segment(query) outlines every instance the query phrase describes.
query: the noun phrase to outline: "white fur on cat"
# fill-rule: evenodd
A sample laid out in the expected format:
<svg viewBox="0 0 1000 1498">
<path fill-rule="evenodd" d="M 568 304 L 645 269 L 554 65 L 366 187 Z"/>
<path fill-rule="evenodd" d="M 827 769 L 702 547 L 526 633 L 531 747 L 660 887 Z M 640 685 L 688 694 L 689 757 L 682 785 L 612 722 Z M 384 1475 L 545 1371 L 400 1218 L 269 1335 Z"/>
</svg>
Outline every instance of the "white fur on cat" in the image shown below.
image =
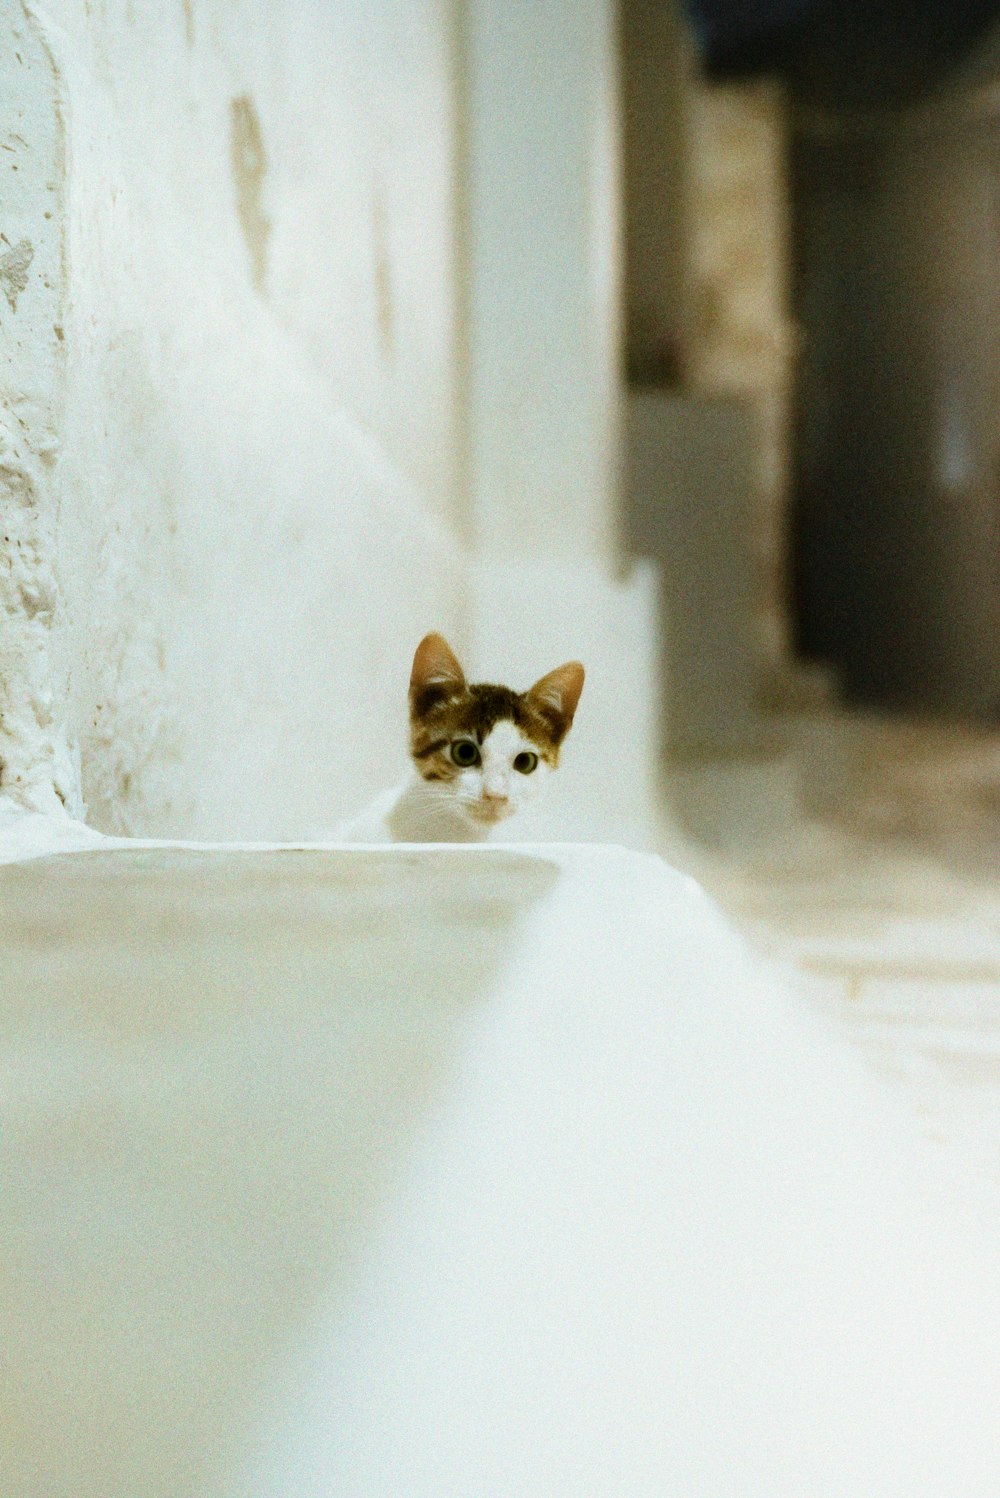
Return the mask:
<svg viewBox="0 0 1000 1498">
<path fill-rule="evenodd" d="M 358 817 L 344 824 L 336 834 L 341 841 L 370 843 L 405 842 L 479 842 L 487 840 L 493 831 L 536 796 L 551 768 L 540 757 L 535 769 L 527 776 L 512 768 L 515 757 L 523 751 L 538 752 L 529 739 L 509 720 L 499 720 L 480 745 L 481 764 L 462 770 L 451 782 L 426 782 L 415 770 L 403 784 L 381 794 Z"/>
</svg>

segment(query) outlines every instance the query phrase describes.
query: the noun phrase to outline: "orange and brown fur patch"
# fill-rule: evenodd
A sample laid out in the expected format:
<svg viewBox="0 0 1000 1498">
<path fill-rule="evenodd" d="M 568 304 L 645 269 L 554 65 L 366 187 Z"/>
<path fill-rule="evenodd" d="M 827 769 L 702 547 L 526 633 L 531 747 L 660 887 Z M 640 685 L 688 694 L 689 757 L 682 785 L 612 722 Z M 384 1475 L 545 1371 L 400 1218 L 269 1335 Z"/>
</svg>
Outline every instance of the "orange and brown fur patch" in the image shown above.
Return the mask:
<svg viewBox="0 0 1000 1498">
<path fill-rule="evenodd" d="M 578 662 L 571 662 L 548 674 L 523 694 L 498 684 L 468 684 L 456 658 L 440 634 L 426 635 L 415 655 L 410 685 L 410 750 L 416 767 L 423 779 L 447 781 L 462 773 L 450 758 L 450 746 L 455 738 L 470 738 L 481 746 L 496 724 L 505 720 L 513 723 L 547 764 L 556 768 L 560 747 L 570 729 L 585 675 Z"/>
<path fill-rule="evenodd" d="M 442 695 L 442 689 L 428 686 L 411 701 L 410 748 L 419 773 L 426 779 L 451 780 L 461 772 L 450 758 L 450 745 L 455 738 L 468 737 L 481 746 L 498 721 L 510 721 L 518 728 L 543 760 L 554 768 L 558 762 L 559 746 L 568 729 L 553 711 L 531 701 L 529 693 L 518 693 L 504 686 L 489 684 L 472 684 L 453 694 Z"/>
</svg>

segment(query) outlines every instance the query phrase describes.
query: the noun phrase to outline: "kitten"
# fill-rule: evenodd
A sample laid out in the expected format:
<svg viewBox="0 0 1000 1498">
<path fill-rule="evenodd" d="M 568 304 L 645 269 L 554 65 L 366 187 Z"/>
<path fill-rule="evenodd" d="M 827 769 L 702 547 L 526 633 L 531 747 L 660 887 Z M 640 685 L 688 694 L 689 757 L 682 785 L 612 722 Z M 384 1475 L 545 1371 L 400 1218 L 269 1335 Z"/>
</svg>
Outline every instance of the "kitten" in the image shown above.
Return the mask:
<svg viewBox="0 0 1000 1498">
<path fill-rule="evenodd" d="M 557 766 L 560 747 L 570 729 L 584 682 L 584 667 L 571 661 L 544 676 L 522 694 L 504 686 L 467 683 L 460 664 L 443 637 L 432 632 L 423 639 L 415 652 L 409 688 L 411 775 L 403 785 L 383 794 L 358 818 L 340 830 L 341 840 L 372 842 L 480 842 L 538 792 L 543 781 Z"/>
</svg>

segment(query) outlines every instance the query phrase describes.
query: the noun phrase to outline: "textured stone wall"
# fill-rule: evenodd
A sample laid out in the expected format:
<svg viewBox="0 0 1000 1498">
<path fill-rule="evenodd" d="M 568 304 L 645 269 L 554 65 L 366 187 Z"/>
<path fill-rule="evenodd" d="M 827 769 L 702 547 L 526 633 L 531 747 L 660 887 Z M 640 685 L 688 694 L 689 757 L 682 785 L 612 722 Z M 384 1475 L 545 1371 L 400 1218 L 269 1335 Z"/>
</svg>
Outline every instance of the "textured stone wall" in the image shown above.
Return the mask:
<svg viewBox="0 0 1000 1498">
<path fill-rule="evenodd" d="M 74 801 L 76 785 L 53 676 L 52 633 L 56 606 L 55 545 L 57 494 L 53 472 L 58 448 L 57 427 L 64 372 L 63 132 L 52 60 L 43 39 L 16 0 L 0 0 L 0 413 L 0 790 L 41 811 Z"/>
<path fill-rule="evenodd" d="M 329 5 L 292 0 L 195 0 L 153 7 L 52 4 L 41 14 L 4 0 L 0 243 L 4 568 L 0 575 L 3 791 L 38 805 L 66 803 L 105 829 L 200 835 L 296 836 L 323 827 L 403 769 L 401 718 L 412 642 L 431 624 L 462 633 L 462 562 L 455 531 L 452 41 L 444 0 Z"/>
</svg>

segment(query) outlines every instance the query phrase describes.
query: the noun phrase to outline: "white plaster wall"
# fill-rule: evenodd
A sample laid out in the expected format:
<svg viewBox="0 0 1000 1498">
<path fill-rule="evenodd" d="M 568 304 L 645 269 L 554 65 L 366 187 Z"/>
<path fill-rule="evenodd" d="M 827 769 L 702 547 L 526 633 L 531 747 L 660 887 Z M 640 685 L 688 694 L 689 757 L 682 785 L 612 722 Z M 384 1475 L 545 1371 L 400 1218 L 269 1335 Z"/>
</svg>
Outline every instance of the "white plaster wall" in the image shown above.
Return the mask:
<svg viewBox="0 0 1000 1498">
<path fill-rule="evenodd" d="M 659 764 L 659 689 L 661 673 L 656 627 L 659 607 L 658 577 L 652 563 L 638 563 L 625 579 L 615 579 L 595 564 L 523 559 L 512 562 L 484 559 L 476 561 L 472 657 L 475 674 L 496 676 L 521 690 L 566 659 L 581 658 L 588 673 L 571 734 L 561 752 L 559 773 L 546 785 L 545 794 L 520 813 L 503 834 L 512 841 L 609 841 L 639 848 L 659 847 L 669 830 L 661 800 Z"/>
<path fill-rule="evenodd" d="M 16 0 L 0 0 L 0 403 L 0 785 L 39 811 L 59 808 L 55 785 L 71 783 L 52 683 L 50 644 L 56 589 L 54 570 L 55 491 L 52 483 L 61 359 L 60 321 L 63 281 L 61 229 L 62 141 L 52 68 L 44 46 Z"/>
<path fill-rule="evenodd" d="M 456 312 L 454 207 L 456 156 L 455 31 L 452 0 L 381 0 L 375 4 L 306 0 L 285 6 L 304 40 L 289 70 L 275 80 L 273 35 L 254 25 L 245 86 L 259 95 L 259 106 L 269 117 L 270 154 L 281 166 L 268 185 L 268 206 L 273 217 L 268 283 L 275 312 L 335 394 L 375 434 L 436 514 L 463 524 L 457 457 L 458 393 L 454 353 Z M 219 5 L 224 45 L 238 55 L 245 18 L 237 7 Z"/>
<path fill-rule="evenodd" d="M 657 587 L 653 570 L 623 566 L 619 550 L 622 254 L 619 207 L 621 192 L 616 7 L 610 0 L 472 0 L 464 9 L 467 323 L 467 456 L 475 554 L 474 670 L 524 686 L 568 657 L 584 660 L 588 680 L 558 778 L 541 800 L 510 829 L 512 838 L 613 840 L 643 847 L 658 840 L 658 711 Z"/>
<path fill-rule="evenodd" d="M 472 0 L 463 11 L 467 101 L 468 437 L 475 538 L 486 555 L 507 557 L 546 556 L 559 563 L 609 563 L 616 542 L 620 267 L 615 8 L 608 0 Z"/>
<path fill-rule="evenodd" d="M 0 2 L 4 39 L 29 38 L 35 83 L 11 75 L 13 109 L 32 103 L 33 187 L 22 195 L 37 247 L 17 313 L 22 342 L 0 321 L 0 348 L 21 360 L 6 382 L 30 418 L 9 444 L 15 489 L 30 477 L 28 592 L 14 574 L 1 583 L 8 626 L 0 643 L 0 789 L 43 810 L 63 802 L 103 830 L 148 835 L 281 838 L 320 836 L 405 769 L 405 689 L 414 642 L 430 627 L 445 630 L 479 675 L 526 683 L 536 663 L 579 654 L 590 672 L 584 715 L 545 830 L 560 836 L 649 837 L 655 680 L 652 586 L 621 583 L 616 563 L 619 282 L 614 7 L 610 0 L 474 0 L 163 0 Z"/>
<path fill-rule="evenodd" d="M 206 835 L 298 835 L 331 820 L 397 774 L 403 762 L 402 706 L 412 643 L 431 624 L 461 633 L 461 555 L 453 534 L 451 345 L 450 64 L 444 6 L 435 0 L 328 6 L 293 0 L 184 0 L 164 5 L 53 3 L 27 21 L 8 0 L 4 24 L 34 33 L 36 50 L 50 49 L 65 141 L 63 252 L 67 267 L 58 391 L 43 393 L 35 425 L 59 435 L 45 564 L 52 563 L 59 597 L 46 647 L 67 741 L 80 745 L 83 797 L 99 827 Z M 400 85 L 397 109 L 385 104 L 394 82 Z"/>
</svg>

